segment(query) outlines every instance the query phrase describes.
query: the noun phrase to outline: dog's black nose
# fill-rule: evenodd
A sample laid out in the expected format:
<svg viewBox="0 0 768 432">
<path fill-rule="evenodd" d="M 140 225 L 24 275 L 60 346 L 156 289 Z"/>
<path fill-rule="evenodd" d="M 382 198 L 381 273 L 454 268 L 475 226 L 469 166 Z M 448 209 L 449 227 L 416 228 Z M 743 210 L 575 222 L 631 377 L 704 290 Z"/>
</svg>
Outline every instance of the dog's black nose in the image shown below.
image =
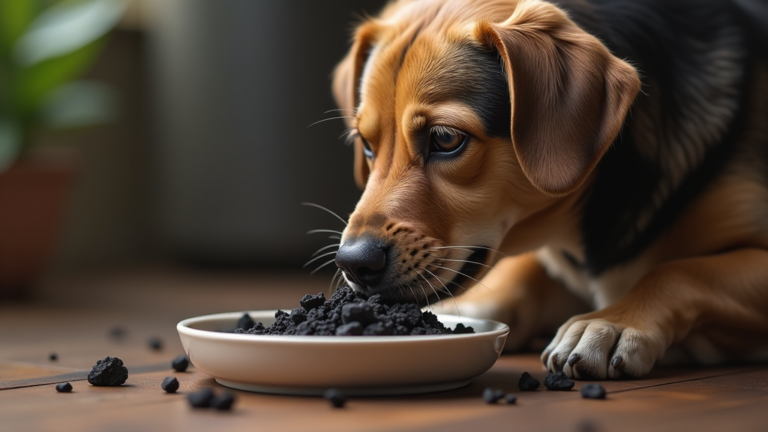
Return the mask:
<svg viewBox="0 0 768 432">
<path fill-rule="evenodd" d="M 374 238 L 366 237 L 347 240 L 339 249 L 336 255 L 336 262 L 337 266 L 345 271 L 350 276 L 362 285 L 373 286 L 377 285 L 383 278 L 386 271 L 387 259 L 387 253 L 386 248 L 378 241 Z"/>
</svg>

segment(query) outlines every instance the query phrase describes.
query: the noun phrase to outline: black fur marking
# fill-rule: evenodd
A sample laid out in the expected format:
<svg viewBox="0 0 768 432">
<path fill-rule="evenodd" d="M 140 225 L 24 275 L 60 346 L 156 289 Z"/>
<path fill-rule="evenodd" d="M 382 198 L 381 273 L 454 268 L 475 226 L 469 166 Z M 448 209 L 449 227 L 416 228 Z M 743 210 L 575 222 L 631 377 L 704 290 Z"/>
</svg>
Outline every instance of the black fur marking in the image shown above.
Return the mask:
<svg viewBox="0 0 768 432">
<path fill-rule="evenodd" d="M 511 102 L 508 84 L 502 68 L 497 61 L 495 52 L 486 50 L 471 45 L 461 46 L 462 53 L 459 57 L 459 63 L 452 66 L 462 68 L 463 82 L 464 88 L 458 90 L 454 93 L 456 98 L 474 109 L 483 122 L 484 130 L 487 136 L 505 138 L 511 140 Z"/>
<path fill-rule="evenodd" d="M 716 38 L 726 34 L 739 34 L 734 49 L 746 48 L 744 37 L 738 32 L 736 13 L 731 3 L 721 0 L 702 1 L 688 0 L 591 0 L 592 10 L 585 2 L 577 0 L 555 1 L 585 30 L 594 34 L 618 57 L 627 60 L 640 71 L 644 92 L 638 96 L 620 135 L 598 165 L 596 181 L 584 204 L 582 226 L 585 268 L 593 278 L 612 267 L 635 258 L 672 225 L 691 202 L 700 195 L 725 166 L 743 129 L 748 77 L 743 75 L 732 84 L 737 109 L 727 114 L 726 130 L 713 137 L 698 136 L 699 131 L 687 132 L 681 127 L 692 115 L 699 119 L 707 117 L 702 110 L 708 108 L 707 102 L 695 102 L 691 96 L 702 96 L 686 87 L 693 80 L 711 80 L 713 84 L 705 90 L 723 91 L 715 85 L 718 78 L 696 68 L 709 55 Z M 635 118 L 642 114 L 650 114 L 653 123 L 645 128 L 642 136 L 632 130 L 633 113 Z M 745 59 L 740 58 L 738 66 L 746 71 Z"/>
</svg>

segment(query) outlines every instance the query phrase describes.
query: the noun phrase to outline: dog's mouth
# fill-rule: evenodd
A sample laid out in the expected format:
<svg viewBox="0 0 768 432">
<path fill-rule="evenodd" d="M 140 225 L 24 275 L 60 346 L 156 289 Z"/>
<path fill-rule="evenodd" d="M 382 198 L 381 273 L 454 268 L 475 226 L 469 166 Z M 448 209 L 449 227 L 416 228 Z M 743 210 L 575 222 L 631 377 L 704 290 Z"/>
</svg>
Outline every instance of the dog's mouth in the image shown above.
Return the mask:
<svg viewBox="0 0 768 432">
<path fill-rule="evenodd" d="M 472 252 L 465 260 L 459 260 L 464 263 L 459 270 L 450 269 L 445 266 L 445 262 L 438 261 L 438 265 L 421 275 L 422 279 L 417 281 L 418 285 L 399 285 L 399 290 L 385 287 L 374 289 L 363 284 L 352 274 L 344 271 L 343 276 L 353 289 L 364 292 L 369 295 L 380 294 L 385 301 L 395 303 L 414 302 L 423 307 L 457 296 L 469 290 L 475 283 L 479 283 L 478 277 L 484 268 L 488 267 L 487 262 L 490 248 L 483 246 L 469 247 Z M 453 278 L 438 276 L 438 270 L 442 269 L 444 274 L 452 274 Z"/>
<path fill-rule="evenodd" d="M 479 283 L 478 278 L 486 263 L 489 253 L 489 248 L 481 246 L 471 248 L 472 252 L 467 259 L 459 271 L 451 270 L 455 275 L 451 281 L 441 280 L 436 284 L 431 295 L 426 296 L 426 304 L 420 306 L 427 306 L 443 300 L 444 299 L 454 297 L 467 291 L 475 283 Z M 436 275 L 433 279 L 437 279 Z"/>
</svg>

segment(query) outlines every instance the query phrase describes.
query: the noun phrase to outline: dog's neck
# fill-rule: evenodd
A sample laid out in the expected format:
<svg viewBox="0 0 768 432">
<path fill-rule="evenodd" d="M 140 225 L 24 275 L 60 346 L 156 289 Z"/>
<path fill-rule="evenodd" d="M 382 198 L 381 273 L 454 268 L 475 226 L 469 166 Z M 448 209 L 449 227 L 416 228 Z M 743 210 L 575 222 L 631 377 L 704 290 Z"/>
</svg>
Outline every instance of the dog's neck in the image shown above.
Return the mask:
<svg viewBox="0 0 768 432">
<path fill-rule="evenodd" d="M 568 251 L 593 278 L 615 266 L 634 259 L 668 229 L 689 203 L 699 195 L 724 165 L 730 153 L 728 144 L 740 130 L 742 101 L 746 79 L 742 73 L 746 59 L 745 38 L 727 2 L 718 1 L 697 3 L 695 8 L 680 8 L 680 1 L 616 0 L 610 2 L 577 0 L 555 0 L 582 28 L 600 38 L 616 56 L 625 59 L 639 70 L 644 84 L 619 136 L 598 165 L 594 186 L 585 197 L 580 230 L 581 251 Z"/>
</svg>

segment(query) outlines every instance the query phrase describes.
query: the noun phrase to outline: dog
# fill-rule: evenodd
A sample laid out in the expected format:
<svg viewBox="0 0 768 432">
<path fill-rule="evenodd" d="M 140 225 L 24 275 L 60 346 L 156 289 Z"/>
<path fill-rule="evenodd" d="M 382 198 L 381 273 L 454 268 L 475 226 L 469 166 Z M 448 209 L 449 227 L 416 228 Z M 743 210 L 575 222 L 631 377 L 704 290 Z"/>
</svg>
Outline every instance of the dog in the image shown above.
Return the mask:
<svg viewBox="0 0 768 432">
<path fill-rule="evenodd" d="M 705 364 L 768 360 L 768 63 L 765 48 L 765 4 L 752 0 L 555 0 L 403 0 L 390 2 L 378 17 L 367 19 L 356 28 L 351 49 L 334 71 L 333 94 L 346 119 L 354 149 L 354 178 L 363 191 L 342 235 L 335 262 L 352 288 L 395 301 L 408 301 L 509 323 L 511 330 L 506 349 L 519 350 L 540 334 L 555 335 L 541 356 L 545 368 L 578 379 L 619 379 L 645 376 L 659 362 L 693 361 Z"/>
</svg>

